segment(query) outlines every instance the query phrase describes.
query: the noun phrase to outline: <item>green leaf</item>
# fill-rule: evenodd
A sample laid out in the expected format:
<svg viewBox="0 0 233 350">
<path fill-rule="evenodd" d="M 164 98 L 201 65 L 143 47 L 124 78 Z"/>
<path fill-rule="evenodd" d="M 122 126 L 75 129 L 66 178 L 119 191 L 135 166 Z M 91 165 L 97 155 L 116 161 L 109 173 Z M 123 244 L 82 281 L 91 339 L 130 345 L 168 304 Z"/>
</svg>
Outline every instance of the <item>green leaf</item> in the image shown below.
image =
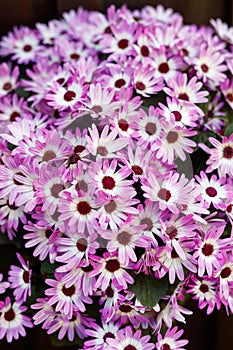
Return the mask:
<svg viewBox="0 0 233 350">
<path fill-rule="evenodd" d="M 15 92 L 19 97 L 23 97 L 26 98 L 30 96 L 30 92 L 24 90 L 24 88 L 20 86 L 21 87 L 18 87 L 15 91 Z"/>
<path fill-rule="evenodd" d="M 76 338 L 71 342 L 66 338 L 62 338 L 64 339 L 60 340 L 59 341 L 57 333 L 56 333 L 49 336 L 51 344 L 55 347 L 74 346 L 76 347 L 79 346 L 83 347 L 83 342 L 77 335 Z"/>
<path fill-rule="evenodd" d="M 41 273 L 43 276 L 48 275 L 53 275 L 53 274 L 55 270 L 59 265 L 58 263 L 50 263 L 49 259 L 48 258 L 44 260 L 41 265 Z"/>
<path fill-rule="evenodd" d="M 225 136 L 229 137 L 229 135 L 230 137 L 232 133 L 233 135 L 233 123 L 229 124 L 228 124 L 225 130 Z"/>
<path fill-rule="evenodd" d="M 168 283 L 167 278 L 157 279 L 152 275 L 146 275 L 141 273 L 139 274 L 135 274 L 134 277 L 135 282 L 134 283 L 130 288 L 135 294 L 138 300 L 145 306 L 149 309 L 150 309 L 155 306 L 158 301 L 165 295 L 168 288 Z"/>
<path fill-rule="evenodd" d="M 226 118 L 229 122 L 229 124 L 232 124 L 233 122 L 233 110 L 229 109 L 231 110 L 227 110 L 226 113 Z"/>
</svg>

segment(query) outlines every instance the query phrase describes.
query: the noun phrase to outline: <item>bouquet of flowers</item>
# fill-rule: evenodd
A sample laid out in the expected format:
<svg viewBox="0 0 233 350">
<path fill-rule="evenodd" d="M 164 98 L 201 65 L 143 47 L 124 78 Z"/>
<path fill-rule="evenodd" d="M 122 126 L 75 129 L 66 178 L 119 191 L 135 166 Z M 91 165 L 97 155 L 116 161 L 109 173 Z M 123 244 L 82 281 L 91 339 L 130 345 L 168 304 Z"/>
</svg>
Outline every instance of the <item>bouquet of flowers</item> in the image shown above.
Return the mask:
<svg viewBox="0 0 233 350">
<path fill-rule="evenodd" d="M 198 306 L 209 314 L 223 306 L 228 314 L 233 312 L 233 85 L 233 30 L 219 19 L 212 20 L 209 27 L 184 24 L 181 15 L 160 5 L 155 8 L 148 6 L 131 12 L 125 5 L 119 9 L 110 5 L 106 15 L 95 11 L 89 12 L 81 8 L 64 13 L 61 20 L 51 20 L 48 24 L 36 23 L 34 30 L 24 26 L 16 27 L 0 40 L 0 249 L 1 255 L 0 294 L 0 339 L 6 338 L 7 343 L 26 335 L 26 328 L 40 325 L 53 341 L 71 345 L 84 350 L 156 350 L 184 349 L 189 340 L 182 339 L 182 325 L 191 313 L 188 303 L 189 298 L 197 299 Z"/>
</svg>

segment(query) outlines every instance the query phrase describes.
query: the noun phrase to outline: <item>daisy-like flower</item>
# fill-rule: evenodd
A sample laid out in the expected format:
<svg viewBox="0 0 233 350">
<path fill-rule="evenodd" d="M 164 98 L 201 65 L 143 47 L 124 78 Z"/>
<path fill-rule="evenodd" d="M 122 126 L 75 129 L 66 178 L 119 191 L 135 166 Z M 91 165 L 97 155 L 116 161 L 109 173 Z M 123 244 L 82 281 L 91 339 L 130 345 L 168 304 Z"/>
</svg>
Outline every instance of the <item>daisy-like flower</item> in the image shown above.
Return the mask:
<svg viewBox="0 0 233 350">
<path fill-rule="evenodd" d="M 103 258 L 95 256 L 92 257 L 93 260 L 97 262 L 93 271 L 88 274 L 92 277 L 98 275 L 95 287 L 97 288 L 101 287 L 101 290 L 106 290 L 112 280 L 113 285 L 120 286 L 124 289 L 127 289 L 128 283 L 133 285 L 134 280 L 129 274 L 128 272 L 124 270 L 124 266 L 120 263 L 118 257 L 116 253 L 111 254 L 109 253 L 104 253 Z"/>
<path fill-rule="evenodd" d="M 223 251 L 229 250 L 232 248 L 228 245 L 231 243 L 231 239 L 227 238 L 221 238 L 225 225 L 221 227 L 214 227 L 209 229 L 205 232 L 201 232 L 197 238 L 197 242 L 195 246 L 195 250 L 193 256 L 198 259 L 198 276 L 202 277 L 207 270 L 208 276 L 212 276 L 214 268 L 218 268 L 219 264 L 218 260 L 222 258 Z"/>
<path fill-rule="evenodd" d="M 164 336 L 162 336 L 159 332 L 156 345 L 156 349 L 159 350 L 184 350 L 183 346 L 187 345 L 188 344 L 188 340 L 179 339 L 182 335 L 184 331 L 182 330 L 178 330 L 178 328 L 176 325 L 175 327 L 171 329 L 167 329 L 167 330 Z"/>
<path fill-rule="evenodd" d="M 107 324 L 103 323 L 101 328 L 99 325 L 95 325 L 94 329 L 86 329 L 85 333 L 90 337 L 93 339 L 85 341 L 84 345 L 84 349 L 89 350 L 93 350 L 106 349 L 108 345 L 107 342 L 107 338 L 111 338 L 115 339 L 115 335 L 116 333 L 119 329 L 119 325 L 113 323 L 109 323 Z"/>
<path fill-rule="evenodd" d="M 92 178 L 98 192 L 102 192 L 109 196 L 113 197 L 132 198 L 135 196 L 136 192 L 133 187 L 133 180 L 125 180 L 131 174 L 131 170 L 129 170 L 127 166 L 123 166 L 118 170 L 116 171 L 118 163 L 116 159 L 113 159 L 110 163 L 108 159 L 105 159 L 101 162 L 95 163 L 89 173 Z"/>
<path fill-rule="evenodd" d="M 189 293 L 194 294 L 193 299 L 198 300 L 198 306 L 201 310 L 207 306 L 207 310 L 206 311 L 207 315 L 208 315 L 213 312 L 213 311 L 216 306 L 218 310 L 220 309 L 221 305 L 220 299 L 219 299 L 217 291 L 217 284 L 216 286 L 217 281 L 216 279 L 207 277 L 204 276 L 202 279 L 198 279 L 197 277 L 193 276 L 190 284 L 189 285 L 189 289 L 186 291 Z"/>
<path fill-rule="evenodd" d="M 204 83 L 208 82 L 208 80 L 211 80 L 217 85 L 222 82 L 226 79 L 226 75 L 223 72 L 227 70 L 227 66 L 223 64 L 224 60 L 224 54 L 223 56 L 220 52 L 216 52 L 210 47 L 206 48 L 205 45 L 200 49 L 200 53 L 199 57 L 193 59 L 194 68 L 196 69 L 198 78 L 203 80 Z"/>
<path fill-rule="evenodd" d="M 133 85 L 137 93 L 143 96 L 144 97 L 148 97 L 153 94 L 155 94 L 163 89 L 164 85 L 163 83 L 163 79 L 155 76 L 155 70 L 149 65 L 145 66 L 141 65 L 137 65 L 139 66 L 134 70 L 133 83 Z"/>
<path fill-rule="evenodd" d="M 110 131 L 109 125 L 105 125 L 101 133 L 101 135 L 96 126 L 93 123 L 92 128 L 88 128 L 90 136 L 86 135 L 87 143 L 87 148 L 92 155 L 96 156 L 97 161 L 98 160 L 102 158 L 112 158 L 117 157 L 115 153 L 123 148 L 128 144 L 128 140 L 126 138 L 122 137 L 116 139 L 118 134 L 118 130 L 114 129 Z"/>
<path fill-rule="evenodd" d="M 6 62 L 2 62 L 4 63 L 0 64 L 0 97 L 7 95 L 10 92 L 18 86 L 17 79 L 18 81 L 19 73 L 19 68 L 20 67 L 16 66 L 12 69 L 10 64 L 7 64 Z"/>
<path fill-rule="evenodd" d="M 49 298 L 47 297 L 45 298 L 37 298 L 36 301 L 37 303 L 31 305 L 31 309 L 40 310 L 36 312 L 33 316 L 34 325 L 38 325 L 42 323 L 42 328 L 44 329 L 48 329 L 57 315 L 56 311 L 54 310 L 53 306 L 49 305 L 48 302 Z"/>
<path fill-rule="evenodd" d="M 229 138 L 225 137 L 222 138 L 222 142 L 221 142 L 216 139 L 212 137 L 209 138 L 209 142 L 215 147 L 213 148 L 209 148 L 203 144 L 199 144 L 200 147 L 205 151 L 210 154 L 209 158 L 206 163 L 208 166 L 206 170 L 207 173 L 211 172 L 216 169 L 217 169 L 218 173 L 220 177 L 223 177 L 227 175 L 233 177 L 233 133 Z"/>
<path fill-rule="evenodd" d="M 230 289 L 232 288 L 233 276 L 233 257 L 231 253 L 228 254 L 224 253 L 221 260 L 219 260 L 219 266 L 214 275 L 219 281 L 219 289 L 220 297 L 222 297 L 226 300 L 229 298 L 230 294 Z"/>
<path fill-rule="evenodd" d="M 146 146 L 154 144 L 156 140 L 160 137 L 160 133 L 162 129 L 161 120 L 160 113 L 159 115 L 159 110 L 155 108 L 152 106 L 150 106 L 148 111 L 148 115 L 143 109 L 140 109 L 139 113 L 138 118 L 134 123 L 134 129 L 136 130 L 132 135 L 132 137 L 136 138 L 138 142 L 137 141 L 138 145 L 143 146 L 141 145 Z"/>
<path fill-rule="evenodd" d="M 140 247 L 147 248 L 150 244 L 150 240 L 148 236 L 142 235 L 142 230 L 143 226 L 134 226 L 129 223 L 125 223 L 127 224 L 122 225 L 118 231 L 111 231 L 105 230 L 100 232 L 101 236 L 107 240 L 107 249 L 110 253 L 118 251 L 118 256 L 119 262 L 123 265 L 128 266 L 130 262 L 137 262 L 137 257 L 135 253 L 135 247 Z"/>
<path fill-rule="evenodd" d="M 23 306 L 18 302 L 11 303 L 10 297 L 7 297 L 4 302 L 1 303 L 0 312 L 0 339 L 6 338 L 9 343 L 14 339 L 18 339 L 20 335 L 21 336 L 26 336 L 25 326 L 32 329 L 33 325 L 31 321 L 30 318 L 22 314 L 27 310 L 27 307 Z"/>
<path fill-rule="evenodd" d="M 227 24 L 223 22 L 220 18 L 216 18 L 218 19 L 210 19 L 210 22 L 221 39 L 225 41 L 230 44 L 233 44 L 233 27 L 231 27 L 229 28 Z"/>
<path fill-rule="evenodd" d="M 208 95 L 208 91 L 200 91 L 202 87 L 203 84 L 201 82 L 197 82 L 197 77 L 192 77 L 188 82 L 188 78 L 186 74 L 180 74 L 182 75 L 178 75 L 175 79 L 170 79 L 167 83 L 168 87 L 164 87 L 164 89 L 165 93 L 172 97 L 175 97 L 181 100 L 188 101 L 194 104 L 197 103 L 203 103 L 207 102 L 207 100 L 206 96 Z"/>
<path fill-rule="evenodd" d="M 151 172 L 149 172 L 147 178 L 142 180 L 143 184 L 141 189 L 145 191 L 144 196 L 149 199 L 153 202 L 158 202 L 160 210 L 168 209 L 175 214 L 179 213 L 179 206 L 187 203 L 188 201 L 189 194 L 192 190 L 192 183 L 182 174 L 180 178 L 178 173 L 174 173 L 170 172 L 168 175 L 163 177 L 159 179 Z"/>
<path fill-rule="evenodd" d="M 116 339 L 111 338 L 107 338 L 106 341 L 110 345 L 106 347 L 106 350 L 151 350 L 155 348 L 155 344 L 151 343 L 149 343 L 150 339 L 150 335 L 142 336 L 141 330 L 137 330 L 134 334 L 131 327 L 127 325 L 127 327 L 116 332 Z"/>
<path fill-rule="evenodd" d="M 162 121 L 163 129 L 160 134 L 160 138 L 157 138 L 155 142 L 152 146 L 152 151 L 156 151 L 156 157 L 166 164 L 166 161 L 169 165 L 173 164 L 175 159 L 179 157 L 182 161 L 186 161 L 186 156 L 185 151 L 188 153 L 192 153 L 193 149 L 196 145 L 195 141 L 190 140 L 190 137 L 196 135 L 197 131 L 193 130 L 184 129 L 183 127 L 175 126 L 175 121 L 174 119 L 169 123 L 165 121 L 163 123 Z"/>
<path fill-rule="evenodd" d="M 0 104 L 0 121 L 3 122 L 12 122 L 18 119 L 18 118 L 22 118 L 22 116 L 26 117 L 26 114 L 30 116 L 32 112 L 29 107 L 27 101 L 25 101 L 23 97 L 19 98 L 17 94 L 13 94 L 13 96 L 9 96 L 9 95 L 1 99 Z"/>
<path fill-rule="evenodd" d="M 10 266 L 8 281 L 10 282 L 10 288 L 14 289 L 13 293 L 17 302 L 25 302 L 27 298 L 27 296 L 31 296 L 31 279 L 32 271 L 29 267 L 29 261 L 25 261 L 22 256 L 18 253 L 16 253 L 16 255 L 18 259 L 21 264 L 22 268 L 17 266 L 13 265 Z"/>
<path fill-rule="evenodd" d="M 40 48 L 39 42 L 39 38 L 37 35 L 36 31 L 29 28 L 25 26 L 18 27 L 20 28 L 14 27 L 12 32 L 2 38 L 0 50 L 0 54 L 4 56 L 11 54 L 13 59 L 16 60 L 19 64 L 23 63 L 26 64 L 31 61 L 35 61 L 37 55 Z"/>
<path fill-rule="evenodd" d="M 225 209 L 225 205 L 223 201 L 223 200 L 227 198 L 230 194 L 228 185 L 224 184 L 226 183 L 226 179 L 223 177 L 219 179 L 217 177 L 215 174 L 211 176 L 210 181 L 208 178 L 205 172 L 201 171 L 200 174 L 200 178 L 197 174 L 195 177 L 199 183 L 202 189 L 201 196 L 202 200 L 204 200 L 210 207 L 211 202 L 215 208 L 218 209 Z"/>
<path fill-rule="evenodd" d="M 1 294 L 5 293 L 6 289 L 10 286 L 10 283 L 8 282 L 4 282 L 2 281 L 3 277 L 3 274 L 0 273 L 0 294 Z"/>
<path fill-rule="evenodd" d="M 231 80 L 226 78 L 220 85 L 220 86 L 221 91 L 225 97 L 226 102 L 227 102 L 230 107 L 233 108 L 233 79 Z"/>
<path fill-rule="evenodd" d="M 65 284 L 62 279 L 64 275 L 56 273 L 55 276 L 56 279 L 46 279 L 45 282 L 53 288 L 45 289 L 45 296 L 49 296 L 48 305 L 55 305 L 55 311 L 58 312 L 60 311 L 66 316 L 70 319 L 72 318 L 75 305 L 79 311 L 84 312 L 86 308 L 84 303 L 92 304 L 92 300 L 89 296 L 84 296 L 82 292 L 78 289 L 76 285 L 74 284 L 68 288 L 65 287 Z"/>
</svg>

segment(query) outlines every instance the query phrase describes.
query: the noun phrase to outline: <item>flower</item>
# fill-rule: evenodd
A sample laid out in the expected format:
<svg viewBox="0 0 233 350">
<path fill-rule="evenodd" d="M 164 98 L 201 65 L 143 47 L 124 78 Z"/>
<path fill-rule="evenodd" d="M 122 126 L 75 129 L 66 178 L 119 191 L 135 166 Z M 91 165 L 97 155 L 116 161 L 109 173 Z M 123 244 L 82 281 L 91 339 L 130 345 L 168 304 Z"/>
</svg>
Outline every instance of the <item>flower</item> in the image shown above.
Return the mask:
<svg viewBox="0 0 233 350">
<path fill-rule="evenodd" d="M 171 349 L 179 350 L 183 350 L 184 348 L 182 347 L 188 344 L 188 340 L 178 340 L 182 335 L 184 331 L 183 330 L 179 330 L 178 332 L 178 328 L 176 325 L 174 328 L 170 329 L 167 330 L 163 338 L 159 332 L 158 336 L 158 340 L 156 344 L 156 346 L 157 350 L 173 350 Z"/>
</svg>

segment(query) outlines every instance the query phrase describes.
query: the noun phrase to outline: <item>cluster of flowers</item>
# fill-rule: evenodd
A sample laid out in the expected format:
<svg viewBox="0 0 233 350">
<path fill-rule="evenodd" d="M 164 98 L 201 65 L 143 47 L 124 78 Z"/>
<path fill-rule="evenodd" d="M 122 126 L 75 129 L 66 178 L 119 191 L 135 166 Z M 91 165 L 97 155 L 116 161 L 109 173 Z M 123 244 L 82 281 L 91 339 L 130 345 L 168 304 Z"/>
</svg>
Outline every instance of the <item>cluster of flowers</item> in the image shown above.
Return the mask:
<svg viewBox="0 0 233 350">
<path fill-rule="evenodd" d="M 206 308 L 208 314 L 224 305 L 228 313 L 233 311 L 233 253 L 232 249 L 233 191 L 233 138 L 232 132 L 233 84 L 233 28 L 229 28 L 219 19 L 211 21 L 212 27 L 198 27 L 194 25 L 184 25 L 182 16 L 160 6 L 131 11 L 125 7 L 118 9 L 111 5 L 106 15 L 81 9 L 64 13 L 62 20 L 53 20 L 46 24 L 37 23 L 35 30 L 25 27 L 15 28 L 0 41 L 0 153 L 0 234 L 11 243 L 17 241 L 18 266 L 10 264 L 8 276 L 0 275 L 0 339 L 6 337 L 8 342 L 26 335 L 25 327 L 32 327 L 39 324 L 49 334 L 56 332 L 59 340 L 67 337 L 69 341 L 82 340 L 79 349 L 94 350 L 159 350 L 182 349 L 189 341 L 180 338 L 184 332 L 172 322 L 185 322 L 185 316 L 193 313 L 183 305 L 187 293 L 197 300 L 200 309 Z"/>
</svg>

